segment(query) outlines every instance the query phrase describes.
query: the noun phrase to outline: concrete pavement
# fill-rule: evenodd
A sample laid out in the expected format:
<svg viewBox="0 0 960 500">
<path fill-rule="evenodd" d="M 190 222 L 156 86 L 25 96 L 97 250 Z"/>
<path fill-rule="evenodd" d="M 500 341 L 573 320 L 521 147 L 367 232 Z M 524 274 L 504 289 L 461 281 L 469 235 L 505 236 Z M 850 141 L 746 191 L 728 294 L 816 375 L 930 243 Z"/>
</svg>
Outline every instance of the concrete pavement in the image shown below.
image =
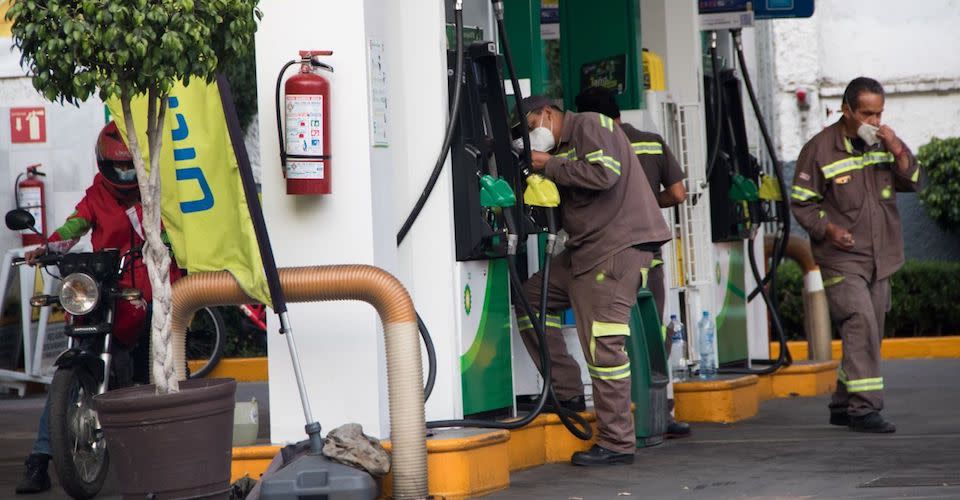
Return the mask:
<svg viewBox="0 0 960 500">
<path fill-rule="evenodd" d="M 886 388 L 886 416 L 899 426 L 896 435 L 861 434 L 827 424 L 827 397 L 771 400 L 762 403 L 758 417 L 732 425 L 695 424 L 693 438 L 668 441 L 660 446 L 638 451 L 635 465 L 596 469 L 554 464 L 512 474 L 510 489 L 489 496 L 503 500 L 552 498 L 572 500 L 642 498 L 671 499 L 752 499 L 756 498 L 825 499 L 913 499 L 960 498 L 960 360 L 885 360 L 883 366 Z M 0 399 L 0 499 L 16 498 L 12 491 L 22 472 L 22 461 L 28 453 L 43 399 L 35 396 L 23 400 L 7 397 Z M 240 384 L 237 400 L 247 400 L 254 394 L 261 403 L 267 403 L 266 384 Z M 115 478 L 111 478 L 100 498 L 118 499 Z M 28 497 L 39 500 L 67 498 L 56 488 L 47 494 Z M 261 408 L 261 416 L 268 416 L 267 408 Z"/>
</svg>

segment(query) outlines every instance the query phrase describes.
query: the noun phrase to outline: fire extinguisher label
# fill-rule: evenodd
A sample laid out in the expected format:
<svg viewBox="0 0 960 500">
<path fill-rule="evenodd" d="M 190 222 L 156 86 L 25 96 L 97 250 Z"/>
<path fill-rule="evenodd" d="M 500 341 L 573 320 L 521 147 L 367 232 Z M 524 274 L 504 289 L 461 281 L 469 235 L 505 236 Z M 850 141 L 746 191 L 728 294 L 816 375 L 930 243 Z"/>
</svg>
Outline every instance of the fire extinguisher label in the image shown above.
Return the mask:
<svg viewBox="0 0 960 500">
<path fill-rule="evenodd" d="M 35 227 L 41 234 L 45 234 L 43 226 L 42 209 L 42 193 L 40 187 L 25 187 L 20 189 L 19 202 L 22 209 L 26 210 L 32 214 L 36 222 Z M 30 229 L 20 231 L 23 234 L 35 234 Z"/>
<path fill-rule="evenodd" d="M 291 154 L 320 156 L 324 154 L 323 143 L 323 95 L 286 95 L 286 151 Z"/>
<path fill-rule="evenodd" d="M 309 179 L 320 180 L 324 179 L 325 169 L 325 162 L 321 161 L 300 161 L 288 160 L 287 165 L 287 179 Z"/>
</svg>

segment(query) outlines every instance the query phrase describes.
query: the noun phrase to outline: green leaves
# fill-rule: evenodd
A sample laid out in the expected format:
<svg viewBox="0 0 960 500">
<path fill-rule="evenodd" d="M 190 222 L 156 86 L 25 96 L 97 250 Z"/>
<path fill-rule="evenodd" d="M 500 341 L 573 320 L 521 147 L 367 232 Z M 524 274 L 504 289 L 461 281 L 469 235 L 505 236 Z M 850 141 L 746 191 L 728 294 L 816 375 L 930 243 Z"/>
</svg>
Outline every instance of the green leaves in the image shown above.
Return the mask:
<svg viewBox="0 0 960 500">
<path fill-rule="evenodd" d="M 23 54 L 22 64 L 32 72 L 34 87 L 48 99 L 76 103 L 86 99 L 98 89 L 103 99 L 119 95 L 120 87 L 126 85 L 133 94 L 169 89 L 177 81 L 194 77 L 210 81 L 218 71 L 235 63 L 251 49 L 259 13 L 256 0 L 47 0 L 19 0 L 11 4 L 7 17 L 14 19 L 12 30 L 13 41 Z"/>
<path fill-rule="evenodd" d="M 928 179 L 924 188 L 920 193 L 921 202 L 930 217 L 946 230 L 955 230 L 960 229 L 960 138 L 951 138 L 945 139 L 933 138 L 930 142 L 920 148 L 917 156 Z"/>
</svg>

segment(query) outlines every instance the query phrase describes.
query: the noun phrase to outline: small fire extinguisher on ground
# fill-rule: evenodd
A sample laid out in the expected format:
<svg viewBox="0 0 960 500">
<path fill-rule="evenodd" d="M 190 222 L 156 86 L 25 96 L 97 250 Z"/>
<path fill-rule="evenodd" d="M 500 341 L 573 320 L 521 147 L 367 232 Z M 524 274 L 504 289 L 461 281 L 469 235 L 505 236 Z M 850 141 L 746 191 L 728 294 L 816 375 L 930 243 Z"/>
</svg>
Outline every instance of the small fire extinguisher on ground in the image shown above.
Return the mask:
<svg viewBox="0 0 960 500">
<path fill-rule="evenodd" d="M 36 222 L 35 228 L 37 232 L 27 229 L 21 231 L 23 246 L 43 244 L 46 227 L 45 218 L 45 183 L 39 178 L 47 175 L 39 170 L 41 164 L 35 164 L 27 167 L 26 172 L 18 175 L 16 187 L 16 198 L 17 208 L 25 210 L 32 214 Z M 25 175 L 25 179 L 19 180 Z"/>
<path fill-rule="evenodd" d="M 299 51 L 300 59 L 288 62 L 282 69 L 278 77 L 276 89 L 276 111 L 281 160 L 285 177 L 288 194 L 331 194 L 331 181 L 332 175 L 329 120 L 330 98 L 330 83 L 316 72 L 320 69 L 333 72 L 333 68 L 321 61 L 320 57 L 333 55 L 333 51 Z M 300 72 L 288 79 L 284 85 L 283 121 L 281 117 L 280 83 L 289 66 L 300 63 Z"/>
</svg>

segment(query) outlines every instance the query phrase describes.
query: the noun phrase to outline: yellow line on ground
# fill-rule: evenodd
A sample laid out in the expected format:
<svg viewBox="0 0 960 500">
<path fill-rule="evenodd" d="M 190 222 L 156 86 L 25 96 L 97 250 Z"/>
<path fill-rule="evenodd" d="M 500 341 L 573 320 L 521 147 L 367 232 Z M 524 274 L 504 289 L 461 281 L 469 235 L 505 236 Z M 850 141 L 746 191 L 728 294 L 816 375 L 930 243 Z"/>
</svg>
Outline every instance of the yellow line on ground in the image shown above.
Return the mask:
<svg viewBox="0 0 960 500">
<path fill-rule="evenodd" d="M 236 358 L 222 359 L 206 378 L 233 378 L 238 382 L 263 382 L 268 381 L 267 357 L 258 357 L 254 358 Z M 199 368 L 202 362 L 198 361 L 189 361 L 190 370 L 195 370 Z"/>
</svg>

